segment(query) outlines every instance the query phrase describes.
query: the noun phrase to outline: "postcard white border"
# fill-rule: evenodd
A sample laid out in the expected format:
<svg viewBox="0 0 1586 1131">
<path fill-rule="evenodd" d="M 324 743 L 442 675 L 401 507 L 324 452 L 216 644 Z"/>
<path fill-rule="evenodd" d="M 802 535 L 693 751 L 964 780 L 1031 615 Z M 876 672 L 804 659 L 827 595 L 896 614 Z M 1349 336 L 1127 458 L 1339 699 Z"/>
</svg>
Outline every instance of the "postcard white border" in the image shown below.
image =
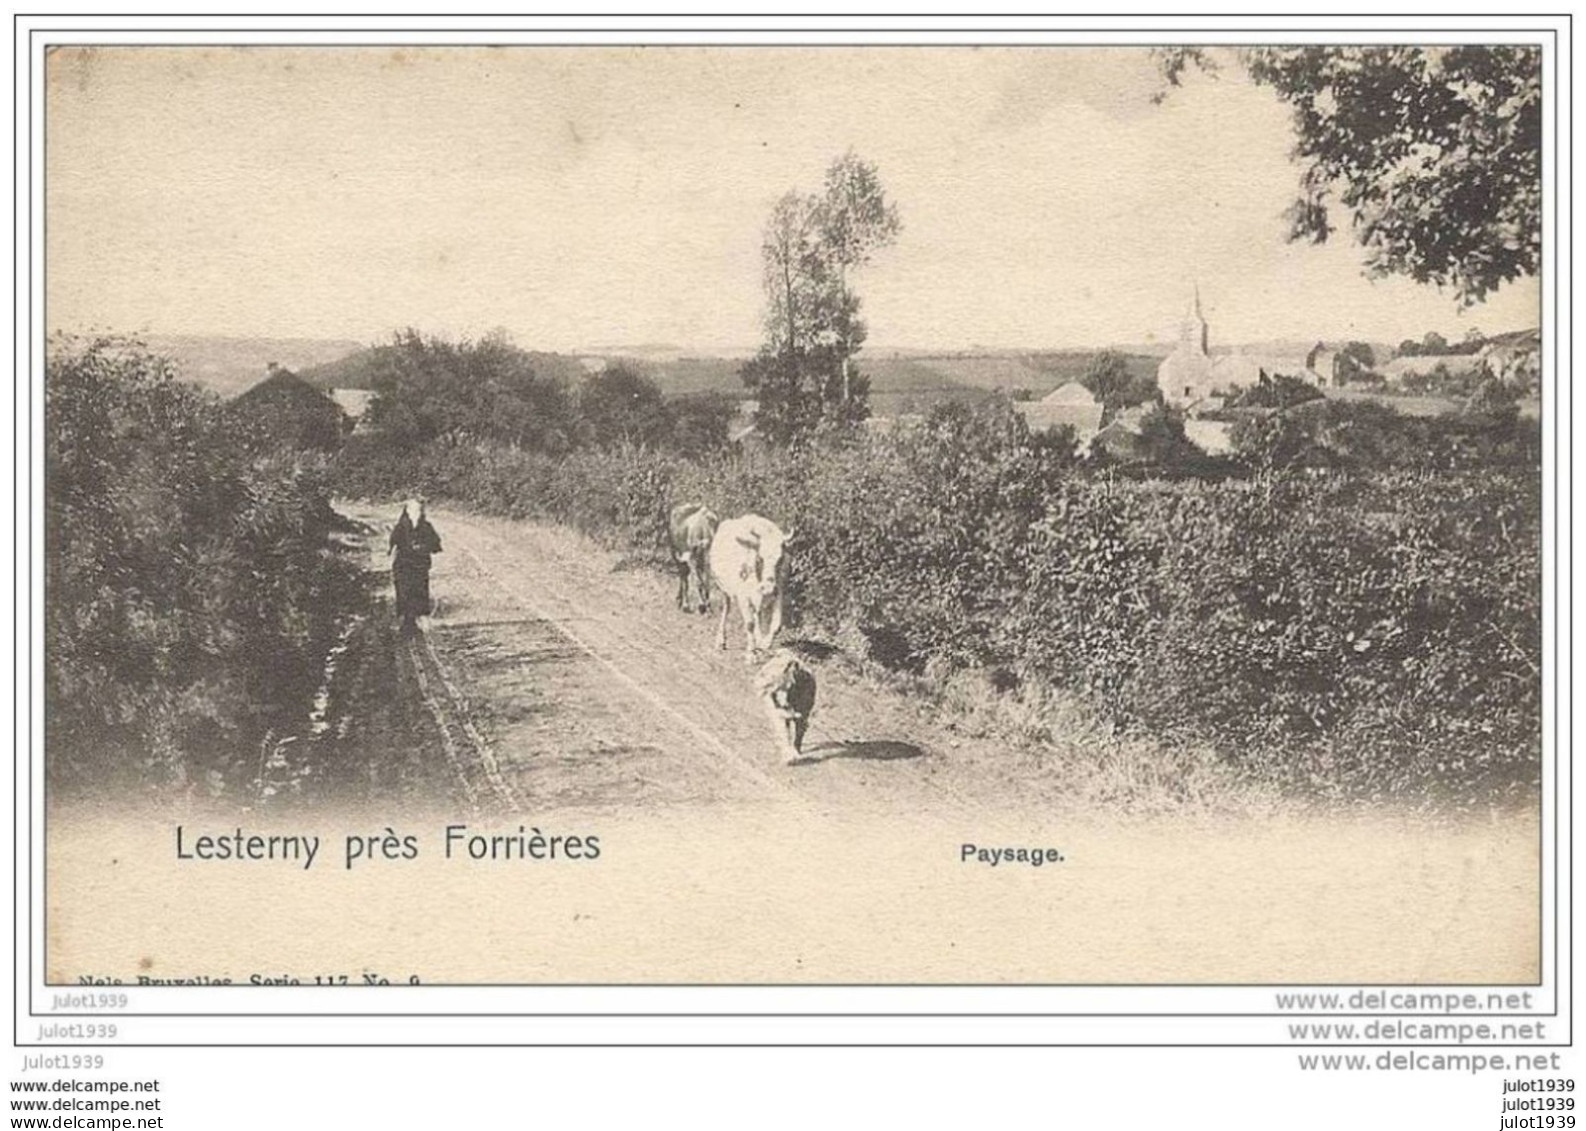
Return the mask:
<svg viewBox="0 0 1586 1131">
<path fill-rule="evenodd" d="M 157 17 L 18 16 L 16 26 L 18 157 L 15 297 L 28 296 L 16 345 L 18 414 L 27 410 L 30 445 L 16 448 L 17 547 L 14 590 L 31 603 L 30 634 L 15 633 L 14 685 L 27 701 L 17 715 L 16 814 L 17 909 L 32 922 L 31 966 L 18 954 L 17 1040 L 27 1042 L 43 1020 L 86 1014 L 49 1008 L 55 988 L 43 985 L 43 748 L 34 720 L 42 718 L 42 371 L 42 53 L 47 43 L 471 44 L 671 43 L 930 44 L 1096 44 L 1291 42 L 1534 42 L 1544 50 L 1544 422 L 1569 422 L 1570 398 L 1559 361 L 1571 357 L 1569 262 L 1557 253 L 1569 245 L 1569 22 L 1567 17 L 903 17 L 542 17 Z M 783 1043 L 1289 1044 L 1290 1024 L 1304 1015 L 1276 1011 L 1273 994 L 1305 991 L 1299 986 L 810 987 L 805 986 L 543 986 L 339 988 L 127 988 L 129 1010 L 101 1016 L 120 1025 L 119 1043 L 154 1044 Z M 1544 513 L 1558 520 L 1544 524 L 1544 657 L 1544 732 L 1542 924 L 1544 982 L 1533 990 L 1536 1006 L 1529 1016 L 1549 1024 L 1547 1045 L 1569 1040 L 1570 955 L 1570 771 L 1554 737 L 1569 735 L 1569 644 L 1569 532 L 1568 445 L 1550 423 L 1544 429 Z M 1389 987 L 1417 993 L 1432 987 Z"/>
</svg>

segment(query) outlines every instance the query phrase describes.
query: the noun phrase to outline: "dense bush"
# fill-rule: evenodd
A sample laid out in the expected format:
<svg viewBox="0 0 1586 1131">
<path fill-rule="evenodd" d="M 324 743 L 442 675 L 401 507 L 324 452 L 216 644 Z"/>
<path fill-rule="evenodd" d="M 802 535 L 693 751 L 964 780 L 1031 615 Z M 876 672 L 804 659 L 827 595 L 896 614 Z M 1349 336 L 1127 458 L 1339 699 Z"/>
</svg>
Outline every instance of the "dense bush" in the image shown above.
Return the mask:
<svg viewBox="0 0 1586 1131">
<path fill-rule="evenodd" d="M 756 403 L 755 424 L 762 434 L 777 444 L 802 443 L 818 431 L 851 428 L 869 418 L 870 379 L 860 371 L 853 357 L 863 339 L 863 324 L 855 320 L 846 323 L 851 340 L 844 344 L 832 341 L 793 351 L 764 348 L 740 368 L 740 378 Z M 845 383 L 844 366 L 845 357 L 848 365 Z"/>
<path fill-rule="evenodd" d="M 1128 356 L 1116 350 L 1104 350 L 1094 354 L 1077 380 L 1102 403 L 1109 419 L 1122 408 L 1138 404 L 1158 402 L 1161 396 L 1154 371 L 1142 372 L 1131 368 Z"/>
<path fill-rule="evenodd" d="M 577 388 L 576 405 L 579 418 L 578 438 L 583 445 L 597 447 L 643 447 L 668 449 L 695 456 L 725 447 L 736 404 L 717 392 L 667 399 L 659 385 L 626 365 L 616 364 L 584 377 Z"/>
<path fill-rule="evenodd" d="M 668 412 L 672 426 L 667 442 L 672 449 L 685 455 L 696 457 L 725 449 L 728 445 L 730 429 L 736 410 L 736 402 L 724 394 L 716 392 L 704 392 L 676 397 L 668 401 Z"/>
<path fill-rule="evenodd" d="M 1234 449 L 1250 466 L 1263 470 L 1313 466 L 1357 469 L 1363 471 L 1479 472 L 1499 468 L 1516 474 L 1535 473 L 1541 462 L 1541 433 L 1538 420 L 1520 417 L 1512 402 L 1489 390 L 1481 398 L 1474 398 L 1463 413 L 1428 417 L 1409 417 L 1380 402 L 1321 399 L 1295 405 L 1283 411 L 1237 417 L 1230 432 Z"/>
<path fill-rule="evenodd" d="M 263 736 L 290 717 L 305 715 L 338 614 L 357 599 L 357 572 L 328 548 L 336 516 L 328 505 L 323 456 L 284 450 L 255 458 L 239 433 L 239 418 L 195 388 L 178 381 L 168 363 L 124 342 L 53 343 L 46 379 L 46 693 L 50 778 L 54 785 L 185 784 L 216 792 L 246 785 Z"/>
<path fill-rule="evenodd" d="M 1256 384 L 1235 391 L 1226 399 L 1229 408 L 1244 407 L 1282 408 L 1317 400 L 1324 396 L 1323 392 L 1311 382 L 1285 374 L 1269 375 L 1263 369 Z"/>
<path fill-rule="evenodd" d="M 482 439 L 554 452 L 568 449 L 577 442 L 577 413 L 571 394 L 560 380 L 540 373 L 530 355 L 498 336 L 454 342 L 408 330 L 396 335 L 391 345 L 370 353 L 365 378 L 375 392 L 366 419 L 392 446 L 411 447 L 437 441 L 454 446 Z"/>
<path fill-rule="evenodd" d="M 1534 467 L 1273 473 L 1218 481 L 1139 479 L 1077 469 L 1069 453 L 1034 444 L 1016 413 L 996 401 L 980 409 L 944 408 L 919 427 L 847 444 L 688 460 L 633 449 L 575 453 L 561 459 L 482 446 L 455 453 L 432 449 L 398 466 L 381 456 L 376 440 L 349 449 L 340 468 L 351 491 L 391 497 L 419 487 L 492 512 L 567 523 L 621 548 L 659 554 L 666 510 L 675 501 L 702 499 L 725 515 L 755 510 L 804 533 L 795 569 L 794 612 L 804 625 L 865 647 L 873 659 L 907 670 L 985 669 L 1003 686 L 1020 681 L 1065 687 L 1119 725 L 1213 744 L 1253 774 L 1313 791 L 1386 795 L 1444 787 L 1483 797 L 1535 782 L 1540 740 L 1540 479 Z"/>
<path fill-rule="evenodd" d="M 664 396 L 658 385 L 625 366 L 615 365 L 587 377 L 578 389 L 577 406 L 583 427 L 592 442 L 599 444 L 656 446 L 665 443 L 671 427 Z"/>
<path fill-rule="evenodd" d="M 405 329 L 390 342 L 361 354 L 356 378 L 375 391 L 365 420 L 386 449 L 412 451 L 430 443 L 455 448 L 484 442 L 555 454 L 580 448 L 651 447 L 695 455 L 725 447 L 736 404 L 713 392 L 669 399 L 657 383 L 626 364 L 610 365 L 600 372 L 567 374 L 568 358 L 524 351 L 498 333 L 478 340 L 450 340 Z"/>
</svg>

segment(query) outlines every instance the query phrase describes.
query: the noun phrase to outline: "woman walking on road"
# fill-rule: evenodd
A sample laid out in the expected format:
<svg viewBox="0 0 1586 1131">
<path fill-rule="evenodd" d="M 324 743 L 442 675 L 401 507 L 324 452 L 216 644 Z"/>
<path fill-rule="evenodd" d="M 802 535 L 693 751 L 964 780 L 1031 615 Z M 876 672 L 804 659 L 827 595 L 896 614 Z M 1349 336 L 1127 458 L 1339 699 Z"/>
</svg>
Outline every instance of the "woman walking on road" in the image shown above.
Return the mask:
<svg viewBox="0 0 1586 1131">
<path fill-rule="evenodd" d="M 402 622 L 402 635 L 412 635 L 417 617 L 431 615 L 433 606 L 428 585 L 432 554 L 442 552 L 441 539 L 425 514 L 425 502 L 421 499 L 409 499 L 390 535 L 388 553 L 393 556 L 393 579 L 395 587 L 397 614 Z"/>
</svg>

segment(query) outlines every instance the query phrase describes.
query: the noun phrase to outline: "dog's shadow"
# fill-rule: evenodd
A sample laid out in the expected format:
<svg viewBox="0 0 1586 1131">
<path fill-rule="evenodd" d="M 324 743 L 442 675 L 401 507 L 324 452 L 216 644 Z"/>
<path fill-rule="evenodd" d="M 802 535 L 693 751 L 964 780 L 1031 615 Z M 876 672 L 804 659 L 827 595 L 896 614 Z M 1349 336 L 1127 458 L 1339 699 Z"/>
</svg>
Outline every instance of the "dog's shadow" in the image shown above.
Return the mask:
<svg viewBox="0 0 1586 1131">
<path fill-rule="evenodd" d="M 913 744 L 894 740 L 870 740 L 866 741 L 826 742 L 804 748 L 799 763 L 815 763 L 843 759 L 882 761 L 904 760 L 923 757 L 925 752 L 922 748 Z"/>
</svg>

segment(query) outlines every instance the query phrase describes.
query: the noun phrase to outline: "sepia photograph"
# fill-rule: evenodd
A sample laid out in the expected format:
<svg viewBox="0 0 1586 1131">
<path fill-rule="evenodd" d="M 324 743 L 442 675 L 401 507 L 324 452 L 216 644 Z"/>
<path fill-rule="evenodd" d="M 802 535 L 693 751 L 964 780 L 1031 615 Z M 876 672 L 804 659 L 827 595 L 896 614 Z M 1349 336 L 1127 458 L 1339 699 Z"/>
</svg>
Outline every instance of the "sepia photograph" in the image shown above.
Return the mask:
<svg viewBox="0 0 1586 1131">
<path fill-rule="evenodd" d="M 1545 400 L 1543 52 L 1532 44 L 1407 42 L 1207 45 L 53 45 L 43 57 L 43 485 L 44 982 L 56 985 L 974 986 L 1537 985 L 1543 981 L 1544 569 Z"/>
</svg>

